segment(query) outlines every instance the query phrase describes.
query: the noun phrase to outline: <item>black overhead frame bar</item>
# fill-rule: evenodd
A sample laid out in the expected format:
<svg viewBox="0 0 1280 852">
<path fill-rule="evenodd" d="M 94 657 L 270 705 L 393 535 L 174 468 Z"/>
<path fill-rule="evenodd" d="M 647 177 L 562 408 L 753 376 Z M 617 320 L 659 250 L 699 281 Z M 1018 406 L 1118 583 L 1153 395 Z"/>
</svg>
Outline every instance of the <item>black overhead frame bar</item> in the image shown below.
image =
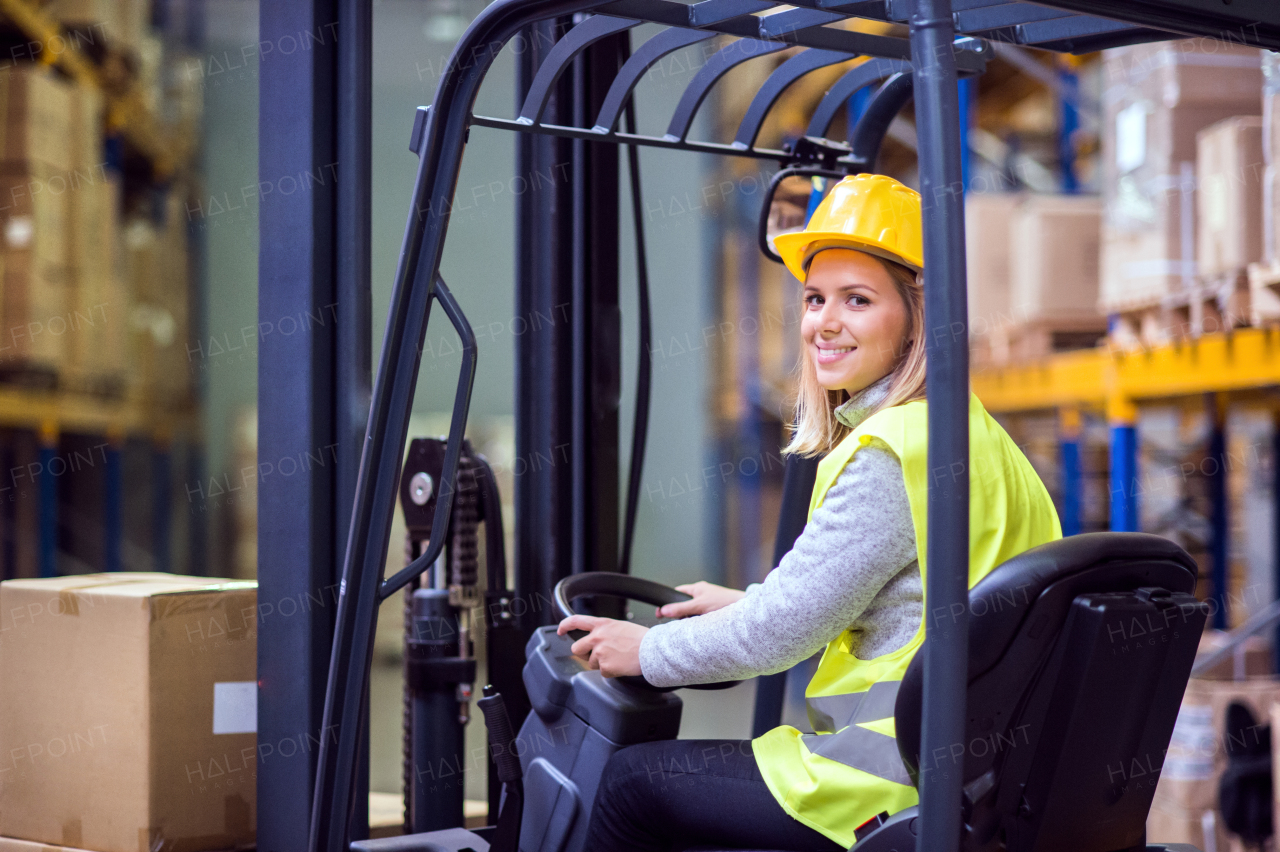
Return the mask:
<svg viewBox="0 0 1280 852">
<path fill-rule="evenodd" d="M 309 852 L 345 852 L 351 838 L 361 732 L 378 604 L 430 561 L 424 558 L 386 582 L 382 579 L 412 398 L 431 305 L 439 300 L 467 346 L 441 489 L 451 493 L 474 361 L 474 337 L 437 274 L 461 159 L 471 125 L 511 129 L 548 138 L 645 145 L 776 160 L 788 166 L 814 154 L 858 168 L 844 143 L 820 142 L 787 151 L 761 149 L 754 144 L 767 110 L 790 82 L 817 68 L 864 55 L 877 58 L 837 81 L 810 123 L 810 134 L 824 137 L 837 108 L 855 89 L 907 69 L 912 70 L 926 237 L 930 467 L 927 550 L 929 611 L 922 754 L 944 756 L 921 768 L 921 850 L 954 850 L 959 840 L 962 792 L 949 744 L 962 741 L 967 640 L 968 480 L 968 365 L 957 75 L 980 70 L 992 39 L 1073 53 L 1187 35 L 1280 50 L 1280 5 L 1271 0 L 1046 0 L 1034 3 L 981 0 L 793 0 L 789 7 L 762 0 L 497 0 L 483 11 L 459 40 L 430 109 L 420 111 L 413 147 L 420 159 L 367 425 L 346 542 L 332 528 L 346 522 L 348 475 L 317 468 L 271 492 L 264 481 L 260 555 L 262 593 L 286 597 L 325 590 L 337 555 L 346 544 L 335 621 L 326 607 L 260 628 L 260 735 L 320 744 L 301 759 L 259 767 L 259 845 L 272 852 L 302 849 L 300 790 L 315 756 Z M 262 179 L 332 164 L 338 151 L 353 154 L 353 180 L 367 167 L 367 140 L 335 133 L 335 103 L 344 121 L 369 121 L 357 95 L 367 84 L 367 23 L 356 23 L 357 40 L 335 39 L 342 57 L 317 49 L 303 62 L 262 69 Z M 367 195 L 314 193 L 304 209 L 264 200 L 261 212 L 261 318 L 266 323 L 302 307 L 330 307 L 336 295 L 363 301 L 358 255 L 340 255 L 337 288 L 326 256 L 334 231 L 367 246 Z M 289 453 L 342 438 L 362 394 L 358 351 L 368 331 L 339 332 L 339 350 L 320 334 L 260 347 L 261 447 Z M 645 69 L 666 53 L 718 35 L 733 38 L 694 77 L 662 137 L 617 131 L 619 115 Z M 693 116 L 713 84 L 739 62 L 795 48 L 761 90 L 730 143 L 688 139 Z M 552 92 L 566 67 L 594 43 L 621 36 L 643 21 L 667 27 L 623 62 L 603 96 L 592 95 L 594 121 L 576 100 L 573 109 L 547 107 L 565 94 Z M 473 116 L 476 93 L 493 60 L 514 36 L 535 30 L 564 36 L 523 72 L 528 93 L 515 120 Z M 262 38 L 298 31 L 323 32 L 328 23 L 361 7 L 359 0 L 304 0 L 288 4 L 263 4 Z M 909 40 L 833 27 L 852 17 L 906 23 Z M 444 530 L 451 501 L 442 498 L 434 529 Z M 324 655 L 330 658 L 326 691 L 319 688 Z M 538 230 L 525 222 L 521 239 L 537 239 Z"/>
</svg>

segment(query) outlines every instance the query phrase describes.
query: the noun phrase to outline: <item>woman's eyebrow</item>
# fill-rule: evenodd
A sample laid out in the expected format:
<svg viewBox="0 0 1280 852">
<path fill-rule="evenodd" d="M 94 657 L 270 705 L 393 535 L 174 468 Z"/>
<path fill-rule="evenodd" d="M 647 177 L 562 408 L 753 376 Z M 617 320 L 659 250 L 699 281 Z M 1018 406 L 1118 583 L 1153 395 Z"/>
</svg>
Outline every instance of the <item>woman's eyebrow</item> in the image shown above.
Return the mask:
<svg viewBox="0 0 1280 852">
<path fill-rule="evenodd" d="M 875 295 L 880 291 L 873 285 L 867 283 L 859 282 L 860 283 L 846 284 L 838 286 L 833 290 L 837 294 L 845 293 L 857 290 L 862 290 Z M 803 295 L 823 295 L 822 291 L 810 285 L 806 285 L 803 291 Z"/>
</svg>

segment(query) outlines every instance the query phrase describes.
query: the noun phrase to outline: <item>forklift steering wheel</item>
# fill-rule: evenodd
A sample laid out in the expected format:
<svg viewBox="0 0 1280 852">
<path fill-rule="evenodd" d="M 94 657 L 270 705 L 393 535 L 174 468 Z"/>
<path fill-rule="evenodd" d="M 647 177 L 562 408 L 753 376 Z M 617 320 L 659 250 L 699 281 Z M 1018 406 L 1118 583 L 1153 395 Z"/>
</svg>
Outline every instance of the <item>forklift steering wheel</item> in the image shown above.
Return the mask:
<svg viewBox="0 0 1280 852">
<path fill-rule="evenodd" d="M 664 585 L 629 575 L 612 572 L 587 572 L 563 578 L 556 585 L 552 594 L 562 619 L 577 614 L 570 603 L 574 598 L 596 595 L 603 595 L 628 599 L 659 606 L 691 600 L 691 596 Z M 682 687 L 659 687 L 650 683 L 642 676 L 621 676 L 615 680 L 643 689 L 660 692 L 667 692 L 679 688 L 710 690 L 726 689 L 735 685 L 740 681 L 729 681 L 706 684 L 687 685 Z M 584 631 L 574 630 L 568 632 L 569 637 L 575 641 L 589 635 Z"/>
</svg>

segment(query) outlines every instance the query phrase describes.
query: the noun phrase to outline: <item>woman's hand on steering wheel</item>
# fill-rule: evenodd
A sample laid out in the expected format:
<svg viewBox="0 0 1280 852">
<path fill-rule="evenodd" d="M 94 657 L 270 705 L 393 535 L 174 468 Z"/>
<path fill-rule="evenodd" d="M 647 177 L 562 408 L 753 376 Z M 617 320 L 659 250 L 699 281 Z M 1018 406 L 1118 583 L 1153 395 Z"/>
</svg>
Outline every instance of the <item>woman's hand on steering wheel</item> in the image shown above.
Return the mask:
<svg viewBox="0 0 1280 852">
<path fill-rule="evenodd" d="M 641 643 L 648 628 L 631 622 L 601 617 L 576 614 L 562 620 L 557 629 L 558 636 L 573 630 L 588 630 L 588 635 L 576 641 L 571 647 L 571 652 L 576 656 L 583 658 L 591 669 L 598 669 L 604 677 L 642 676 L 639 655 Z"/>
<path fill-rule="evenodd" d="M 745 596 L 745 592 L 713 584 L 703 581 L 699 581 L 694 583 L 676 586 L 675 589 L 691 596 L 692 600 L 664 605 L 657 610 L 658 617 L 678 618 L 708 613 L 728 606 Z"/>
</svg>

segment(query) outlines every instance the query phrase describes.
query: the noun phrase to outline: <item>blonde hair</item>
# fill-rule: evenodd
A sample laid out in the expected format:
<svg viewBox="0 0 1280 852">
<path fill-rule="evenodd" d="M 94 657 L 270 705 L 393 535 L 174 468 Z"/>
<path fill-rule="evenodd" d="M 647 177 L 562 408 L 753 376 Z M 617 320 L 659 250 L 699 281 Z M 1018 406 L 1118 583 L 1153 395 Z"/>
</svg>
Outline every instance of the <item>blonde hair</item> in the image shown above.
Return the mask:
<svg viewBox="0 0 1280 852">
<path fill-rule="evenodd" d="M 907 309 L 908 323 L 904 339 L 904 348 L 892 373 L 886 396 L 872 410 L 872 414 L 889 407 L 925 398 L 926 350 L 922 332 L 924 325 L 924 304 L 922 275 L 900 264 L 871 254 L 885 268 Z M 802 345 L 795 410 L 795 419 L 790 441 L 783 451 L 808 457 L 827 453 L 852 431 L 836 418 L 833 411 L 850 397 L 845 390 L 828 390 L 819 384 L 809 347 Z"/>
</svg>

